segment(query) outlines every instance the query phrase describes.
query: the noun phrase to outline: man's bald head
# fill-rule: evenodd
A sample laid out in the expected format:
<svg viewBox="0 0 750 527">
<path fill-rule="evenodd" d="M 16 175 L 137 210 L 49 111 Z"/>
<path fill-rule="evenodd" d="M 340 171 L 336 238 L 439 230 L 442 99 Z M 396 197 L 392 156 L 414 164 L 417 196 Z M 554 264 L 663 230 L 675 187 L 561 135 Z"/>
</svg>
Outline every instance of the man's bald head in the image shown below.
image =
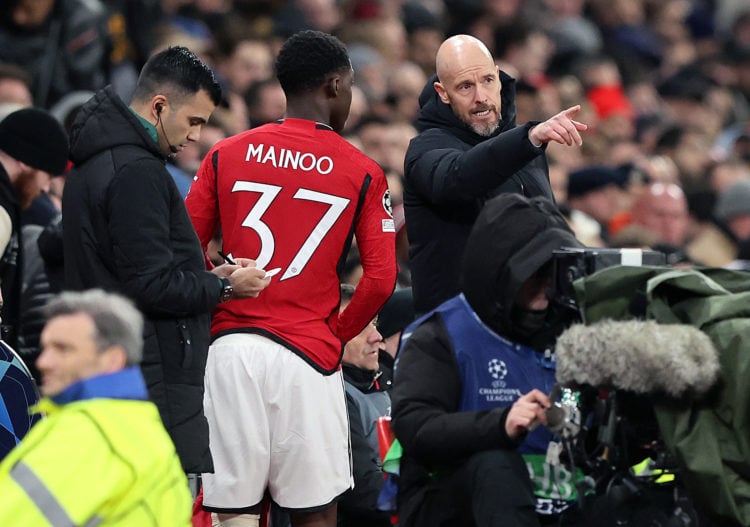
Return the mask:
<svg viewBox="0 0 750 527">
<path fill-rule="evenodd" d="M 439 79 L 444 82 L 449 82 L 448 78 L 456 74 L 456 72 L 468 66 L 476 65 L 484 63 L 494 65 L 494 60 L 491 54 L 482 41 L 470 35 L 461 34 L 450 37 L 443 42 L 439 48 L 436 57 L 436 71 Z"/>
<path fill-rule="evenodd" d="M 434 83 L 434 87 L 443 103 L 450 105 L 455 115 L 480 136 L 489 137 L 499 128 L 501 105 L 500 97 L 501 85 L 499 77 L 499 70 L 486 46 L 478 39 L 469 35 L 457 35 L 447 39 L 441 44 L 436 57 L 436 69 L 439 80 Z"/>
</svg>

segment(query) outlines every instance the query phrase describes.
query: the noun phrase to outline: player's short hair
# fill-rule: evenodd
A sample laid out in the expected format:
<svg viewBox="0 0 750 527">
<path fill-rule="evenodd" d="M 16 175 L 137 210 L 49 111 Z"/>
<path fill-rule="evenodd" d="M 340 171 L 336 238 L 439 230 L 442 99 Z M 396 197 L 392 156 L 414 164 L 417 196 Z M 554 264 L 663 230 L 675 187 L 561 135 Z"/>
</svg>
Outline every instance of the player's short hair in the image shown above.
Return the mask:
<svg viewBox="0 0 750 527">
<path fill-rule="evenodd" d="M 317 88 L 323 83 L 328 74 L 351 69 L 351 64 L 346 47 L 338 38 L 323 32 L 311 30 L 305 30 L 294 34 L 285 41 L 275 61 L 275 68 L 277 77 L 286 95 L 294 95 Z"/>
<path fill-rule="evenodd" d="M 141 71 L 133 97 L 137 101 L 144 101 L 161 92 L 167 92 L 177 99 L 187 96 L 193 95 L 202 90 L 206 91 L 215 105 L 219 105 L 222 99 L 222 93 L 221 88 L 211 69 L 190 50 L 182 46 L 168 48 L 152 56 L 146 63 Z"/>
</svg>

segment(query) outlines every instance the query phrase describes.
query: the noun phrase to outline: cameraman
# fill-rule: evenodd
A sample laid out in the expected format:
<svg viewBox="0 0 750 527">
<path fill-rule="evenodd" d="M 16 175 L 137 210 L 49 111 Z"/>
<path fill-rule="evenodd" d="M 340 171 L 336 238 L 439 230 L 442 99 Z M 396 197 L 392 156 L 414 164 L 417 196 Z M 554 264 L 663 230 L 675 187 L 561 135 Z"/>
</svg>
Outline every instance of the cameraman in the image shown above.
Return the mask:
<svg viewBox="0 0 750 527">
<path fill-rule="evenodd" d="M 486 203 L 469 237 L 461 271 L 461 292 L 406 329 L 397 362 L 394 386 L 392 390 L 393 428 L 403 448 L 399 481 L 398 510 L 400 524 L 411 527 L 455 525 L 486 527 L 510 527 L 558 524 L 562 512 L 576 499 L 573 476 L 560 465 L 549 465 L 544 458 L 553 436 L 539 424 L 546 425 L 545 409 L 551 404 L 546 395 L 554 385 L 555 370 L 549 351 L 557 334 L 551 322 L 548 296 L 552 285 L 551 253 L 556 249 L 581 246 L 554 205 L 543 198 L 527 198 L 514 194 L 504 194 Z"/>
</svg>

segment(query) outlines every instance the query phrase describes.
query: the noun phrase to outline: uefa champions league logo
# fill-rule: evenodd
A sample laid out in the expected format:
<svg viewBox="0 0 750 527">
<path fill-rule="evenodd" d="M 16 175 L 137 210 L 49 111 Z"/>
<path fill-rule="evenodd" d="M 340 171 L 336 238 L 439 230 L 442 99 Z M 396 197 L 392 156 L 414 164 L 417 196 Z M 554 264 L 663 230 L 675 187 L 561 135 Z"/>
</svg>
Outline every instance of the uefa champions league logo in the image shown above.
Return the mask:
<svg viewBox="0 0 750 527">
<path fill-rule="evenodd" d="M 386 213 L 392 218 L 393 216 L 392 205 L 390 193 L 389 189 L 387 189 L 384 194 L 382 198 L 382 205 Z"/>
<path fill-rule="evenodd" d="M 489 361 L 488 366 L 488 371 L 493 379 L 500 380 L 504 379 L 508 373 L 507 367 L 504 361 L 494 358 Z"/>
</svg>

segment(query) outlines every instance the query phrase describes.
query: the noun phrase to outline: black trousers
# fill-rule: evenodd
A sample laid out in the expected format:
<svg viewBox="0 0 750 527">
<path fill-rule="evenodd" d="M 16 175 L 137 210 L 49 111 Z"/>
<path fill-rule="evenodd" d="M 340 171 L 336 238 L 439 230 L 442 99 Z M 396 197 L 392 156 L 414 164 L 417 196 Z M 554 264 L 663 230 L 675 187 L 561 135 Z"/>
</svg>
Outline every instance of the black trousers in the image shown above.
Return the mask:
<svg viewBox="0 0 750 527">
<path fill-rule="evenodd" d="M 407 504 L 403 512 L 399 509 L 399 527 L 540 527 L 535 510 L 535 498 L 525 462 L 516 450 L 499 449 L 476 454 L 460 467 L 452 472 L 430 482 L 421 497 L 420 503 Z M 416 500 L 420 496 L 412 496 Z"/>
</svg>

